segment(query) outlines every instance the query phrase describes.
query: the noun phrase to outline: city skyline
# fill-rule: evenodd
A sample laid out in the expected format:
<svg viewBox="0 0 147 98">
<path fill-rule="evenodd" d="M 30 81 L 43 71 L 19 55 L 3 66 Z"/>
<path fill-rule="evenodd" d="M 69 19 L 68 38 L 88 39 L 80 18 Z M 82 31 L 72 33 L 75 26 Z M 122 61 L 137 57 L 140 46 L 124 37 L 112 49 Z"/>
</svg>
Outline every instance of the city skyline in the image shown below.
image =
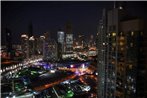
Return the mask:
<svg viewBox="0 0 147 98">
<path fill-rule="evenodd" d="M 2 22 L 1 31 L 2 35 L 1 56 L 1 67 L 0 71 L 1 75 L 1 98 L 6 98 L 10 97 L 17 98 L 23 97 L 28 98 L 101 98 L 146 98 L 147 94 L 147 81 L 146 77 L 147 73 L 147 45 L 146 47 L 147 39 L 147 13 L 145 13 L 147 2 L 109 1 L 110 2 L 95 1 L 91 2 L 87 1 L 69 2 L 65 1 L 59 2 L 50 1 L 38 2 L 34 1 L 26 2 L 8 2 L 2 2 Z"/>
<path fill-rule="evenodd" d="M 102 14 L 102 9 L 105 8 L 108 10 L 112 9 L 114 5 L 113 1 L 104 2 L 100 1 L 92 1 L 94 2 L 84 1 L 86 2 L 81 1 L 75 2 L 77 1 L 71 2 L 66 1 L 58 2 L 49 1 L 39 2 L 18 1 L 8 2 L 2 2 L 2 27 L 1 25 L 2 31 L 2 44 L 5 43 L 5 28 L 6 28 L 10 29 L 12 33 L 12 37 L 13 37 L 17 38 L 12 40 L 13 43 L 17 43 L 20 39 L 20 35 L 25 32 L 29 32 L 29 26 L 30 22 L 32 22 L 34 35 L 43 35 L 44 32 L 51 32 L 53 38 L 57 38 L 57 31 L 60 29 L 64 30 L 66 22 L 69 21 L 72 23 L 73 29 L 73 33 L 76 37 L 79 34 L 83 34 L 87 37 L 92 34 L 96 35 L 99 22 L 101 14 Z M 125 2 L 126 10 L 127 8 L 128 12 L 132 14 L 132 16 L 136 16 L 144 18 L 146 18 L 146 13 L 142 13 L 143 9 L 145 9 L 145 3 L 143 2 Z"/>
</svg>

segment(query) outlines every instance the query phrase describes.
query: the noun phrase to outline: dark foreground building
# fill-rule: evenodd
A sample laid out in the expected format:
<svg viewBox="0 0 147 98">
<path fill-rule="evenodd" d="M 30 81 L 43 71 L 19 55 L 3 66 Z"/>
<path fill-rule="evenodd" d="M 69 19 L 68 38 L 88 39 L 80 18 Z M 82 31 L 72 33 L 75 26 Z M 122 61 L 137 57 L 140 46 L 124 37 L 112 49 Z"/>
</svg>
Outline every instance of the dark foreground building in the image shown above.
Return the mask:
<svg viewBox="0 0 147 98">
<path fill-rule="evenodd" d="M 125 9 L 124 10 L 121 6 L 117 8 L 115 8 L 107 12 L 103 10 L 103 17 L 101 21 L 100 20 L 99 30 L 97 38 L 98 59 L 98 74 L 99 72 L 98 79 L 98 98 L 146 98 L 147 85 L 146 84 L 146 77 L 145 79 L 147 69 L 146 65 L 147 63 L 146 40 L 147 38 L 145 21 L 141 19 L 128 16 Z"/>
</svg>

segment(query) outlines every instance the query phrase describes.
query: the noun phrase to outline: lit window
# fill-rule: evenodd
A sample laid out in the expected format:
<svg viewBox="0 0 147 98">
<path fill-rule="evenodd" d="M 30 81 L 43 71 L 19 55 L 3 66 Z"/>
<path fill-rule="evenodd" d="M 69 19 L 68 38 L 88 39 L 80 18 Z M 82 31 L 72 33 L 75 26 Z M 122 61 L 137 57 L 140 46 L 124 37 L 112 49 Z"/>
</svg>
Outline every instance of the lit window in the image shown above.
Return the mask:
<svg viewBox="0 0 147 98">
<path fill-rule="evenodd" d="M 115 64 L 115 62 L 113 61 L 110 63 Z"/>
<path fill-rule="evenodd" d="M 120 37 L 120 40 L 124 40 L 124 37 Z"/>
<path fill-rule="evenodd" d="M 113 31 L 112 36 L 116 36 L 116 33 L 114 32 Z"/>
<path fill-rule="evenodd" d="M 120 32 L 121 37 L 123 33 L 124 32 Z"/>
<path fill-rule="evenodd" d="M 114 48 L 112 46 L 112 51 L 114 51 Z"/>
<path fill-rule="evenodd" d="M 119 9 L 123 9 L 122 5 L 121 7 L 120 5 Z"/>
<path fill-rule="evenodd" d="M 133 47 L 133 43 L 130 43 L 130 46 Z"/>
<path fill-rule="evenodd" d="M 122 42 L 119 43 L 121 47 L 122 46 L 125 44 Z"/>
<path fill-rule="evenodd" d="M 132 69 L 132 65 L 130 63 L 129 68 L 130 69 Z"/>
<path fill-rule="evenodd" d="M 103 29 L 103 26 L 100 27 Z"/>
<path fill-rule="evenodd" d="M 131 32 L 131 36 L 135 35 L 134 34 L 134 32 Z"/>
<path fill-rule="evenodd" d="M 125 48 L 121 48 L 121 51 L 125 50 L 123 49 Z"/>
<path fill-rule="evenodd" d="M 113 46 L 116 46 L 116 43 L 112 43 Z"/>
</svg>

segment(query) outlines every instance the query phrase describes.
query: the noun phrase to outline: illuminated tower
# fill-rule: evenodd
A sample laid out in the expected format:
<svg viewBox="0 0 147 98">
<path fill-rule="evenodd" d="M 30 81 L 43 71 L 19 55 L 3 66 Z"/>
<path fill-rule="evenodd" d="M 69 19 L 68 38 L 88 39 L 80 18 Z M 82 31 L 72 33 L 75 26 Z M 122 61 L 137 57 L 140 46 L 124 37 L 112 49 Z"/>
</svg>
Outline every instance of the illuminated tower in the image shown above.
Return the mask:
<svg viewBox="0 0 147 98">
<path fill-rule="evenodd" d="M 43 52 L 44 50 L 43 54 L 43 58 L 44 60 L 53 61 L 57 59 L 57 42 L 55 40 L 51 39 L 48 32 L 47 31 L 44 35 L 45 37 L 45 41 L 43 47 Z"/>
<path fill-rule="evenodd" d="M 38 48 L 37 46 L 39 55 L 44 55 L 45 50 L 43 49 L 45 49 L 44 44 L 45 46 L 45 36 L 41 36 L 39 37 Z"/>
<path fill-rule="evenodd" d="M 62 49 L 61 47 L 63 53 L 64 51 L 64 32 L 62 31 L 58 31 L 58 35 L 57 33 L 58 37 L 58 44 L 59 42 L 62 46 Z"/>
<path fill-rule="evenodd" d="M 115 8 L 107 12 L 106 23 L 107 29 L 104 25 L 105 22 L 103 22 L 104 16 L 103 17 L 101 21 L 100 20 L 99 31 L 97 40 L 98 56 L 98 98 L 146 98 L 147 91 L 146 88 L 146 78 L 145 78 L 147 70 L 146 63 L 147 65 L 146 39 L 147 37 L 145 31 L 146 33 L 146 28 L 144 24 L 143 20 L 139 19 L 140 18 L 128 17 L 128 16 L 122 6 L 118 7 L 119 8 L 113 7 Z"/>
<path fill-rule="evenodd" d="M 29 57 L 31 57 L 35 55 L 35 41 L 36 41 L 34 37 L 35 36 L 31 36 L 30 38 L 29 36 Z"/>
<path fill-rule="evenodd" d="M 106 98 L 106 89 L 107 91 L 106 86 L 106 80 L 107 76 L 106 78 L 107 75 L 106 70 L 107 70 L 106 68 L 107 64 L 106 66 L 107 62 L 107 51 L 106 47 L 107 49 L 107 45 L 106 41 L 107 43 L 106 37 L 107 33 L 106 32 L 106 11 L 104 8 L 102 18 L 99 23 L 98 31 L 97 40 L 97 45 L 98 55 L 97 55 L 98 57 L 97 70 L 99 74 L 98 77 L 98 98 Z"/>
<path fill-rule="evenodd" d="M 109 45 L 107 49 L 108 52 L 107 57 L 108 55 L 107 60 L 107 65 L 106 63 L 107 72 L 106 93 L 106 98 L 124 98 L 124 87 L 120 86 L 119 85 L 120 82 L 122 86 L 123 85 L 125 84 L 125 67 L 124 63 L 122 64 L 119 58 L 121 57 L 121 56 L 118 50 L 119 46 L 118 39 L 119 39 L 120 27 L 120 23 L 122 19 L 126 16 L 125 12 L 126 11 L 122 9 L 124 8 L 118 7 L 120 8 L 115 8 L 109 11 L 108 10 L 107 25 L 107 31 L 108 41 Z M 124 70 L 120 72 L 119 69 L 123 69 Z M 124 55 L 124 51 L 122 55 L 122 56 Z"/>
<path fill-rule="evenodd" d="M 23 53 L 23 57 L 25 58 L 29 58 L 29 42 L 28 35 L 26 34 L 22 34 L 21 37 L 21 49 Z"/>
<path fill-rule="evenodd" d="M 103 42 L 104 37 L 101 38 L 103 39 L 98 39 L 102 42 L 100 42 L 103 47 L 104 48 L 100 48 L 98 56 L 99 56 L 98 63 L 99 77 L 98 75 L 100 85 L 98 86 L 100 90 L 98 94 L 102 94 L 98 97 L 103 98 L 135 98 L 136 96 L 136 83 L 137 71 L 139 75 L 141 74 L 139 70 L 140 66 L 144 67 L 143 59 L 140 59 L 142 54 L 139 50 L 144 48 L 141 47 L 142 43 L 142 38 L 141 33 L 142 35 L 143 29 L 140 27 L 143 27 L 142 22 L 141 20 L 132 18 L 127 16 L 125 10 L 121 6 L 117 8 L 115 8 L 112 10 L 108 11 L 107 20 L 107 32 L 105 38 L 106 36 L 106 42 Z M 138 85 L 140 85 L 140 79 L 137 80 Z M 142 82 L 141 85 L 145 85 L 146 84 Z M 104 83 L 104 88 L 103 85 L 100 83 Z M 140 89 L 141 88 L 138 88 L 138 93 Z M 108 45 L 108 46 L 105 45 L 109 44 Z M 103 52 L 103 54 L 100 53 Z M 106 57 L 105 55 L 106 52 Z M 140 77 L 142 76 L 137 76 Z"/>
<path fill-rule="evenodd" d="M 28 32 L 27 36 L 28 34 L 29 47 L 29 57 L 33 57 L 31 56 L 35 55 L 35 45 L 36 41 L 35 43 L 35 37 L 33 35 L 33 26 L 31 21 L 28 28 Z"/>
<path fill-rule="evenodd" d="M 115 8 L 107 12 L 107 14 L 105 10 L 103 10 L 103 17 L 101 21 L 100 21 L 98 37 L 98 46 L 97 44 L 98 50 L 98 74 L 99 72 L 98 79 L 98 97 L 103 98 L 124 98 L 124 94 L 125 92 L 124 87 L 120 86 L 125 84 L 125 65 L 122 63 L 121 62 L 119 58 L 121 58 L 118 49 L 120 47 L 119 44 L 118 40 L 119 40 L 120 26 L 121 19 L 122 19 L 126 16 L 125 12 L 122 7 L 118 7 L 120 8 Z M 119 71 L 119 69 L 123 69 L 123 71 Z M 122 55 L 126 54 L 124 53 L 124 51 Z M 118 84 L 120 83 L 121 85 Z M 121 65 L 122 64 L 124 65 Z"/>
<path fill-rule="evenodd" d="M 69 52 L 73 52 L 73 39 L 72 26 L 70 22 L 67 22 L 66 26 L 65 26 L 66 40 L 66 46 L 65 51 L 69 53 Z"/>
<path fill-rule="evenodd" d="M 92 47 L 93 47 L 94 43 L 94 36 L 92 35 L 90 35 L 89 45 L 87 46 Z"/>
<path fill-rule="evenodd" d="M 121 65 L 121 66 L 125 66 L 125 70 L 120 69 L 119 68 L 118 73 L 121 73 L 122 70 L 124 74 L 125 72 L 125 75 L 124 80 L 125 78 L 124 89 L 125 97 L 123 98 L 145 98 L 146 94 L 147 94 L 146 85 L 146 73 L 147 71 L 145 65 L 146 67 L 147 61 L 146 63 L 147 57 L 147 52 L 145 52 L 147 47 L 146 46 L 146 38 L 147 38 L 145 29 L 145 24 L 144 20 L 143 20 L 139 18 L 132 18 L 128 20 L 123 20 L 120 25 L 121 27 L 121 31 L 119 35 L 117 36 L 119 37 L 118 44 L 119 44 L 118 49 L 119 54 L 120 54 L 118 58 L 119 58 L 118 60 Z M 121 84 L 117 85 L 120 86 L 120 85 Z"/>
<path fill-rule="evenodd" d="M 64 32 L 60 30 L 60 31 L 57 32 L 58 40 L 58 57 L 61 58 L 62 58 L 62 55 L 64 51 L 64 39 L 65 33 Z"/>
</svg>

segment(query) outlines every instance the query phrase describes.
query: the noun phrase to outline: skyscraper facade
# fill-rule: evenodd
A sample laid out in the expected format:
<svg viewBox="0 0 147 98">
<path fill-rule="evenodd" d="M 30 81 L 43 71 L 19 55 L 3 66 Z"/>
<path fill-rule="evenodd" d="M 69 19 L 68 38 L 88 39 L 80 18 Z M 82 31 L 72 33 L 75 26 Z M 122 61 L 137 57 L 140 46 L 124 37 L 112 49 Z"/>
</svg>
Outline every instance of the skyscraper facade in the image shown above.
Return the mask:
<svg viewBox="0 0 147 98">
<path fill-rule="evenodd" d="M 128 19 L 130 20 L 122 21 L 121 24 L 121 31 L 119 35 L 119 39 L 118 41 L 119 45 L 119 49 L 118 50 L 120 54 L 118 58 L 119 58 L 122 67 L 123 65 L 124 67 L 124 69 L 120 69 L 119 72 L 121 72 L 125 73 L 124 80 L 124 87 L 123 87 L 125 94 L 125 98 L 129 98 L 131 97 L 135 98 L 136 96 L 136 88 L 137 70 L 139 69 L 136 67 L 141 65 L 138 63 L 140 58 L 143 58 L 139 56 L 140 52 L 139 51 L 141 47 L 140 46 L 141 42 L 142 44 L 142 37 L 141 33 L 143 33 L 143 24 L 142 20 L 138 19 Z"/>
<path fill-rule="evenodd" d="M 35 43 L 36 41 L 34 36 L 31 36 L 29 39 L 29 57 L 31 57 L 35 55 L 35 51 L 36 47 L 35 49 Z"/>
<path fill-rule="evenodd" d="M 28 35 L 26 34 L 22 34 L 21 37 L 21 49 L 23 53 L 23 57 L 25 58 L 29 58 L 29 44 Z"/>
<path fill-rule="evenodd" d="M 107 41 L 108 45 L 107 51 L 108 51 L 107 57 L 108 55 L 107 60 L 107 74 L 106 85 L 107 93 L 106 91 L 107 96 L 105 97 L 110 98 L 117 98 L 117 97 L 117 96 L 121 96 L 122 97 L 118 97 L 119 98 L 124 98 L 123 90 L 122 88 L 124 87 L 120 88 L 118 87 L 121 87 L 123 85 L 124 85 L 124 81 L 125 73 L 123 72 L 122 71 L 119 75 L 118 73 L 120 72 L 119 69 L 124 69 L 124 64 L 123 66 L 120 60 L 121 56 L 123 56 L 123 54 L 120 54 L 118 50 L 119 46 L 118 40 L 118 36 L 120 31 L 120 24 L 119 26 L 121 19 L 123 19 L 125 16 L 125 10 L 119 8 L 115 8 L 113 9 L 109 11 L 108 10 L 107 23 L 107 27 L 108 43 Z M 121 86 L 117 86 L 118 84 L 119 82 L 121 85 Z"/>
<path fill-rule="evenodd" d="M 66 40 L 65 38 L 66 42 L 66 46 L 65 51 L 68 53 L 73 52 L 73 39 L 72 26 L 70 22 L 67 22 L 67 23 L 65 27 Z"/>
<path fill-rule="evenodd" d="M 40 36 L 38 39 L 38 47 L 37 47 L 39 55 L 44 55 L 45 49 L 44 44 L 45 46 L 45 36 Z"/>
<path fill-rule="evenodd" d="M 63 31 L 59 31 L 57 32 L 58 40 L 58 58 L 61 59 L 62 57 L 63 52 L 64 54 L 64 48 L 65 40 L 64 42 L 65 33 Z"/>
<path fill-rule="evenodd" d="M 64 52 L 64 41 L 65 33 L 62 31 L 58 31 L 58 35 L 57 33 L 58 37 L 58 43 L 62 44 L 61 45 L 62 52 Z"/>
<path fill-rule="evenodd" d="M 98 52 L 98 74 L 99 72 L 98 79 L 98 94 L 99 98 L 145 98 L 144 94 L 146 94 L 146 87 L 145 89 L 146 84 L 145 83 L 146 79 L 142 79 L 145 78 L 146 70 L 146 66 L 145 68 L 147 57 L 146 52 L 144 51 L 146 48 L 145 43 L 146 45 L 146 39 L 145 41 L 146 36 L 144 32 L 145 32 L 145 27 L 142 20 L 138 18 L 133 18 L 128 16 L 121 6 L 120 8 L 115 8 L 107 12 L 106 21 L 106 22 L 101 21 L 99 27 L 98 40 L 97 44 Z M 103 28 L 105 28 L 106 32 L 104 32 Z M 106 25 L 103 24 L 106 23 Z"/>
<path fill-rule="evenodd" d="M 102 19 L 100 20 L 98 29 L 97 42 L 98 55 L 97 55 L 98 57 L 98 59 L 97 66 L 98 64 L 97 69 L 98 73 L 99 71 L 98 80 L 98 98 L 107 98 L 105 97 L 106 89 L 106 84 L 105 86 L 106 82 L 105 84 L 106 80 L 106 65 L 107 55 L 106 46 L 107 48 L 106 41 L 106 33 L 107 35 L 106 30 L 106 11 L 107 10 L 103 9 Z"/>
<path fill-rule="evenodd" d="M 48 32 L 47 31 L 44 35 L 45 37 L 45 41 L 43 47 L 44 52 L 43 53 L 43 59 L 46 60 L 52 61 L 57 59 L 57 42 L 55 40 L 51 39 Z"/>
</svg>

